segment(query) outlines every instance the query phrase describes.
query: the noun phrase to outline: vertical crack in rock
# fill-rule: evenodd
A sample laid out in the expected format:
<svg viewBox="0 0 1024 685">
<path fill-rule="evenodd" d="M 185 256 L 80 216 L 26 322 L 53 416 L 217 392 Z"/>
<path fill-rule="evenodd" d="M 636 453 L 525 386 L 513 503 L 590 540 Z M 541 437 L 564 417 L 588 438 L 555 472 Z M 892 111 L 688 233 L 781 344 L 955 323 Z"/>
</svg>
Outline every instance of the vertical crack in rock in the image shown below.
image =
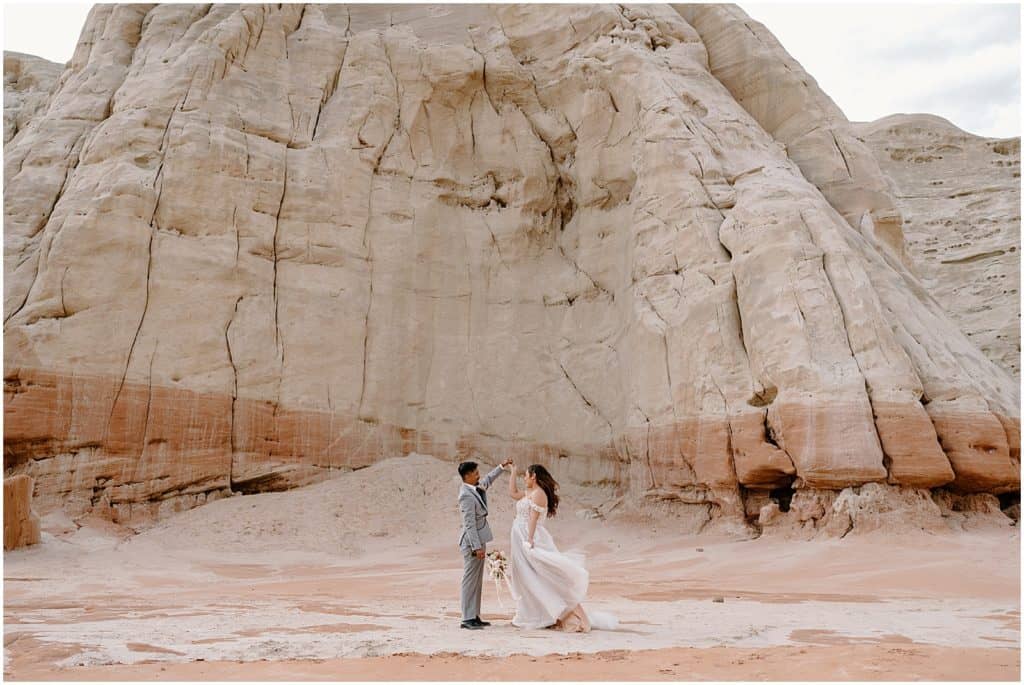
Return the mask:
<svg viewBox="0 0 1024 685">
<path fill-rule="evenodd" d="M 76 140 L 76 141 L 69 152 L 68 159 L 74 154 L 74 160 L 65 169 L 65 173 L 60 187 L 50 206 L 40 221 L 39 227 L 36 232 L 45 228 L 46 223 L 49 221 L 60 200 L 64 195 L 75 171 L 76 171 L 81 159 L 82 152 L 85 146 L 84 142 L 85 133 Z M 34 236 L 35 232 L 29 236 L 30 237 Z"/>
<path fill-rule="evenodd" d="M 847 526 L 845 530 L 839 537 L 840 540 L 846 537 L 854 528 L 853 517 L 848 515 L 848 521 Z"/>
<path fill-rule="evenodd" d="M 832 292 L 840 312 L 843 326 L 843 338 L 847 343 L 848 350 L 862 378 L 864 389 L 873 417 L 877 417 L 873 403 L 871 386 L 850 341 L 849 330 L 851 324 L 850 317 L 836 288 L 829 272 L 829 264 L 836 256 L 826 254 L 823 250 L 822 255 L 822 272 Z M 881 442 L 877 427 L 872 420 L 872 427 L 880 452 L 888 459 Z M 801 217 L 806 227 L 806 222 L 801 211 Z"/>
<path fill-rule="evenodd" d="M 734 442 L 729 405 L 725 394 L 719 385 L 713 371 L 708 371 L 707 376 L 715 388 L 722 399 L 727 441 L 726 449 L 730 459 L 730 463 L 733 481 L 739 487 L 743 487 L 739 484 L 735 461 Z"/>
<path fill-rule="evenodd" d="M 493 111 L 497 114 L 499 114 L 499 110 L 495 105 L 488 87 L 487 76 L 487 62 L 486 57 L 475 47 L 475 40 L 471 46 L 480 56 L 482 60 L 482 67 L 481 72 L 483 92 L 489 103 Z"/>
<path fill-rule="evenodd" d="M 733 253 L 721 239 L 721 228 L 726 218 L 726 211 L 719 207 L 704 181 L 702 164 L 702 173 L 699 180 L 708 199 L 723 218 L 716 231 L 718 243 L 728 256 L 730 269 L 730 293 L 729 302 L 735 313 L 737 322 L 737 337 L 743 352 L 750 379 L 764 388 L 763 383 L 754 370 L 750 350 L 747 345 L 744 327 L 744 316 L 738 300 L 738 288 L 733 267 Z M 767 409 L 763 409 L 762 420 L 764 431 L 764 441 L 779 450 L 795 468 L 795 463 L 791 455 L 777 440 L 770 423 Z M 758 406 L 770 405 L 774 400 L 777 392 L 766 391 L 762 392 L 755 392 L 754 396 L 764 403 Z M 729 451 L 732 461 L 734 474 L 740 487 L 735 466 L 735 453 L 732 447 L 733 441 L 731 422 L 727 416 L 729 427 Z M 723 331 L 720 318 L 721 311 L 717 309 L 716 314 L 719 321 L 719 334 Z M 734 186 L 735 179 L 726 179 L 730 186 Z M 763 170 L 763 166 L 753 170 L 754 173 Z"/>
<path fill-rule="evenodd" d="M 728 402 L 724 393 L 718 384 L 712 372 L 708 374 L 722 398 L 725 408 L 728 443 L 727 447 L 732 464 L 733 475 L 739 488 L 744 486 L 739 482 L 738 472 L 736 468 L 736 456 L 734 448 L 734 440 L 731 423 L 732 413 L 729 408 Z M 718 324 L 719 341 L 722 346 L 718 349 L 724 349 L 725 343 L 721 318 L 721 307 L 716 307 L 716 320 Z M 738 336 L 746 355 L 746 348 L 742 331 L 742 320 L 739 319 Z M 768 439 L 767 412 L 765 409 L 763 416 L 765 428 L 766 443 L 776 444 Z M 731 292 L 735 296 L 735 281 L 733 277 Z M 738 314 L 738 304 L 733 296 L 732 300 Z M 750 376 L 753 381 L 753 371 L 750 370 Z M 750 369 L 749 357 L 746 368 Z M 787 458 L 792 462 L 792 458 L 786 453 Z"/>
<path fill-rule="evenodd" d="M 70 268 L 68 265 L 63 271 L 60 282 L 60 290 L 61 318 L 67 318 L 68 314 L 65 302 L 65 298 L 64 285 L 66 276 Z"/>
<path fill-rule="evenodd" d="M 130 58 L 128 60 L 126 72 L 135 64 L 139 46 L 141 45 L 143 36 L 149 26 L 151 13 L 160 6 L 158 2 L 150 6 L 144 13 L 140 22 Z M 120 85 L 111 95 L 107 105 L 107 113 L 105 118 L 109 116 L 112 110 L 112 105 L 114 100 L 121 89 Z M 121 86 L 125 85 L 123 80 Z M 127 72 L 126 77 L 125 82 L 127 79 Z"/>
<path fill-rule="evenodd" d="M 393 68 L 391 57 L 386 44 L 382 37 L 381 46 L 384 52 L 386 64 L 394 86 L 396 108 L 392 129 L 387 140 L 381 147 L 377 155 L 369 179 L 369 185 L 367 195 L 367 216 L 363 231 L 362 244 L 366 252 L 366 258 L 369 268 L 367 305 L 364 320 L 364 334 L 362 364 L 362 374 L 360 395 L 357 407 L 357 417 L 364 420 L 363 407 L 366 392 L 369 335 L 370 331 L 369 323 L 373 299 L 373 284 L 374 262 L 369 236 L 373 213 L 373 203 L 374 181 L 378 174 L 381 163 L 396 134 L 401 129 L 401 108 L 402 100 L 398 80 Z"/>
<path fill-rule="evenodd" d="M 768 416 L 768 410 L 764 409 L 762 417 L 766 442 L 776 447 L 785 452 L 775 437 L 775 432 L 770 424 Z M 792 457 L 786 452 L 787 457 L 789 457 L 792 464 Z"/>
<path fill-rule="evenodd" d="M 34 249 L 30 246 L 31 240 L 42 232 L 45 233 L 45 229 L 59 201 L 63 197 L 73 173 L 77 168 L 81 158 L 81 153 L 84 146 L 82 142 L 85 136 L 84 134 L 77 139 L 68 156 L 75 155 L 75 160 L 65 168 L 65 173 L 60 187 L 49 208 L 42 216 L 35 230 L 27 236 L 28 242 L 24 251 L 32 252 L 36 259 L 36 266 L 32 281 L 28 288 L 22 301 L 4 320 L 5 324 L 22 310 L 27 303 L 42 269 L 41 261 L 42 257 L 41 250 L 43 241 L 41 237 Z M 25 262 L 19 262 L 18 267 Z"/>
<path fill-rule="evenodd" d="M 238 267 L 240 252 L 240 234 L 237 222 L 237 203 L 232 210 L 232 218 L 231 222 L 235 238 L 235 244 L 234 267 Z"/>
<path fill-rule="evenodd" d="M 286 38 L 292 34 L 302 28 L 302 25 L 308 5 L 309 4 L 303 3 L 301 7 L 300 12 L 295 28 L 290 32 L 286 36 Z"/>
<path fill-rule="evenodd" d="M 363 418 L 362 408 L 365 396 L 367 372 L 369 330 L 370 313 L 372 304 L 373 294 L 373 263 L 372 256 L 368 255 L 369 273 L 368 281 L 369 281 L 367 304 L 364 320 L 364 335 L 362 355 L 362 363 L 361 386 L 359 401 L 357 409 L 357 417 Z"/>
<path fill-rule="evenodd" d="M 465 262 L 467 279 L 469 290 L 467 300 L 467 325 L 466 330 L 467 362 L 464 366 L 468 390 L 469 390 L 477 422 L 477 431 L 483 430 L 483 426 L 473 386 L 471 374 L 472 362 L 472 335 L 473 295 L 474 289 L 472 283 L 472 276 L 470 268 L 469 249 L 467 231 L 462 231 L 463 239 L 466 256 Z"/>
<path fill-rule="evenodd" d="M 233 376 L 233 386 L 231 398 L 230 423 L 230 432 L 229 436 L 232 461 L 235 453 L 235 435 L 234 431 L 235 421 L 235 408 L 238 395 L 238 371 L 233 359 L 233 355 L 230 342 L 229 332 L 232 325 L 237 314 L 239 304 L 245 296 L 239 296 L 235 302 L 232 314 L 225 328 L 224 335 L 228 360 L 232 368 Z"/>
<path fill-rule="evenodd" d="M 296 24 L 291 29 L 282 21 L 282 27 L 284 34 L 283 42 L 285 66 L 289 74 L 288 81 L 291 82 L 291 67 L 288 43 L 288 39 L 301 28 L 302 23 L 307 8 L 307 4 L 302 4 Z M 292 147 L 295 143 L 295 138 L 298 123 L 295 117 L 295 113 L 290 86 L 286 89 L 286 99 L 289 111 L 290 131 L 286 147 Z M 277 9 L 283 13 L 285 5 L 280 3 Z"/>
<path fill-rule="evenodd" d="M 699 117 L 695 117 L 693 121 L 711 136 L 718 145 L 717 149 L 707 140 L 707 136 L 703 136 L 708 147 L 714 154 L 721 154 L 722 150 L 727 149 L 728 146 L 725 146 L 715 130 L 710 127 Z"/>
<path fill-rule="evenodd" d="M 696 151 L 691 151 L 691 155 L 698 167 L 699 173 L 699 177 L 706 193 L 713 205 L 715 201 L 711 198 L 709 193 L 703 183 L 705 172 L 700 156 L 696 154 Z M 694 134 L 688 123 L 686 123 L 684 118 L 683 123 L 692 134 Z M 718 209 L 717 204 L 714 208 Z"/>
<path fill-rule="evenodd" d="M 647 305 L 663 325 L 663 329 L 661 335 L 664 351 L 664 361 L 668 386 L 669 402 L 674 417 L 678 420 L 674 391 L 674 387 L 671 373 L 668 340 L 669 327 L 666 321 L 660 314 L 645 292 L 642 296 Z"/>
<path fill-rule="evenodd" d="M 877 415 L 874 409 L 870 384 L 850 341 L 849 332 L 852 322 L 841 297 L 840 292 L 835 286 L 830 273 L 828 255 L 822 247 L 818 245 L 814 238 L 814 233 L 808 223 L 802 209 L 798 213 L 812 244 L 821 251 L 821 270 L 827 284 L 828 284 L 840 313 L 842 328 L 843 338 L 847 343 L 847 347 L 862 379 L 864 387 L 865 394 L 872 412 L 872 419 L 871 424 L 873 433 L 880 452 L 884 456 L 884 461 L 888 461 L 889 457 L 885 452 L 874 419 Z M 886 465 L 887 476 L 889 472 L 888 465 Z"/>
<path fill-rule="evenodd" d="M 153 382 L 153 365 L 158 347 L 159 340 L 157 340 L 154 346 L 149 365 L 147 402 L 144 421 L 143 440 L 143 445 L 142 450 L 144 455 L 145 450 L 148 445 L 148 433 L 150 422 L 152 398 Z"/>
<path fill-rule="evenodd" d="M 476 141 L 474 120 L 472 112 L 473 108 L 473 104 L 478 96 L 478 91 L 476 91 L 471 99 L 469 109 L 469 131 L 471 143 L 471 158 L 476 158 Z"/>
<path fill-rule="evenodd" d="M 859 232 L 851 231 L 847 235 L 854 241 L 866 260 L 896 273 L 905 283 L 909 284 L 911 292 L 927 313 L 941 312 L 941 307 L 931 295 L 925 290 L 919 280 L 885 250 L 878 249 Z M 889 323 L 899 328 L 913 341 L 918 352 L 924 356 L 932 365 L 941 368 L 944 364 L 935 360 L 928 348 L 921 340 L 888 305 L 880 301 L 886 312 Z M 942 440 L 942 432 L 925 406 L 931 401 L 925 396 L 917 398 L 934 427 L 940 448 L 955 472 L 949 453 Z M 941 349 L 952 358 L 957 358 L 957 354 L 950 350 L 944 339 L 936 339 L 932 342 L 941 345 Z M 981 396 L 991 412 L 991 405 L 985 393 L 971 384 L 971 388 Z M 916 364 L 912 362 L 911 369 L 917 376 L 919 382 L 924 387 L 922 376 Z M 881 300 L 884 291 L 877 291 Z"/>
<path fill-rule="evenodd" d="M 347 45 L 342 54 L 342 58 L 339 63 L 338 67 L 333 76 L 328 79 L 323 88 L 321 98 L 318 104 L 318 109 L 315 117 L 314 124 L 311 135 L 311 141 L 315 140 L 318 132 L 319 123 L 323 109 L 333 95 L 337 88 L 341 71 L 343 67 L 347 53 Z"/>
<path fill-rule="evenodd" d="M 888 315 L 888 319 L 893 325 L 899 327 L 916 344 L 918 351 L 926 357 L 931 364 L 938 366 L 931 356 L 927 348 L 913 332 L 908 327 L 904 326 L 902 322 L 891 309 L 884 305 Z M 936 442 L 953 470 L 955 475 L 955 469 L 947 447 L 943 444 L 942 435 L 940 431 L 926 405 L 930 403 L 930 399 L 923 394 L 917 400 L 931 423 L 936 434 Z M 923 389 L 925 385 L 917 366 L 911 356 L 910 370 L 914 374 Z M 886 469 L 888 473 L 888 463 Z"/>
<path fill-rule="evenodd" d="M 481 218 L 490 235 L 492 243 L 497 253 L 500 264 L 510 271 L 512 270 L 507 263 L 504 258 L 501 251 L 500 246 L 492 229 L 487 219 L 487 212 L 481 214 Z"/>
<path fill-rule="evenodd" d="M 830 133 L 835 147 L 843 161 L 845 169 L 849 178 L 853 178 L 849 163 L 845 154 L 834 132 L 830 129 Z"/>
<path fill-rule="evenodd" d="M 799 293 L 796 283 L 793 279 L 792 273 L 788 273 L 787 277 L 795 306 L 800 317 L 800 328 L 803 335 L 807 338 L 810 345 L 809 349 L 809 353 L 812 363 L 815 362 L 814 355 L 814 346 L 810 342 L 810 335 L 807 329 L 806 316 L 801 304 Z"/>
<path fill-rule="evenodd" d="M 657 480 L 655 476 L 653 468 L 651 464 L 650 453 L 651 431 L 652 427 L 650 418 L 645 415 L 646 427 L 645 450 L 645 460 L 651 484 L 651 489 L 657 489 Z"/>
<path fill-rule="evenodd" d="M 111 412 L 107 422 L 107 431 L 109 431 L 109 426 L 128 372 L 133 352 L 147 312 L 150 297 L 152 265 L 152 246 L 154 238 L 156 234 L 156 229 L 152 227 L 148 244 L 148 253 L 145 296 L 143 310 L 129 349 L 125 366 L 124 371 L 120 380 L 111 405 Z"/>
<path fill-rule="evenodd" d="M 469 364 L 466 365 L 467 375 L 467 386 L 469 390 L 474 409 L 474 413 L 476 417 L 478 429 L 482 430 L 483 424 L 479 409 L 478 403 L 473 386 L 472 379 L 469 374 Z"/>
<path fill-rule="evenodd" d="M 240 109 L 236 103 L 235 109 L 240 125 L 239 133 L 241 133 L 246 155 L 245 160 L 244 174 L 246 178 L 249 178 L 251 158 L 251 154 L 248 137 L 249 135 L 245 130 L 245 121 Z"/>
<path fill-rule="evenodd" d="M 589 399 L 580 391 L 567 372 L 561 361 L 555 360 L 564 376 L 581 399 L 590 410 L 607 424 L 610 432 L 610 436 L 614 434 L 614 430 L 611 423 Z"/>
<path fill-rule="evenodd" d="M 319 103 L 317 112 L 314 120 L 314 124 L 311 135 L 311 140 L 315 140 L 318 130 L 319 123 L 323 108 L 326 102 L 327 98 L 326 94 L 328 89 L 329 84 L 326 84 L 324 90 Z"/>
<path fill-rule="evenodd" d="M 278 276 L 278 239 L 281 215 L 287 190 L 288 168 L 288 149 L 286 145 L 284 149 L 282 190 L 275 216 L 275 226 L 273 236 L 272 254 L 273 258 L 273 287 L 272 291 L 274 303 L 275 344 L 281 357 L 282 373 L 284 362 L 283 340 L 281 340 L 279 321 Z"/>
<path fill-rule="evenodd" d="M 11 312 L 7 316 L 3 321 L 4 325 L 20 311 L 25 308 L 25 305 L 29 303 L 29 299 L 32 295 L 32 289 L 36 287 L 36 283 L 39 279 L 39 261 L 41 258 L 39 252 L 41 245 L 36 247 L 35 251 L 36 263 L 36 271 L 32 277 L 32 281 L 25 293 L 25 299 Z M 18 263 L 18 266 L 23 265 Z"/>
<path fill-rule="evenodd" d="M 500 115 L 500 110 L 496 105 L 488 87 L 487 70 L 487 58 L 476 45 L 476 36 L 474 31 L 469 31 L 469 43 L 467 46 L 475 52 L 481 57 L 482 63 L 481 73 L 483 92 L 487 99 L 492 109 L 495 113 Z M 517 106 L 520 112 L 529 125 L 533 128 L 533 123 L 525 113 Z M 539 138 L 536 129 L 533 129 L 534 135 Z"/>
<path fill-rule="evenodd" d="M 163 185 L 163 169 L 167 154 L 167 149 L 171 125 L 175 114 L 185 101 L 186 94 L 171 111 L 166 122 L 160 145 L 161 159 L 154 178 L 154 187 L 157 191 L 149 224 L 150 234 L 147 251 L 146 289 L 143 310 L 141 315 L 127 355 L 124 371 L 120 380 L 111 405 L 111 412 L 106 425 L 105 433 L 109 431 L 109 426 L 127 375 L 135 346 L 147 313 L 151 290 L 153 254 L 153 242 L 158 229 L 158 224 L 156 218 Z"/>
<path fill-rule="evenodd" d="M 754 375 L 750 352 L 746 342 L 746 335 L 744 331 L 744 321 L 742 311 L 738 301 L 738 293 L 735 279 L 735 275 L 731 273 L 731 284 L 729 301 L 732 306 L 738 320 L 737 333 L 738 339 L 744 353 L 752 379 Z"/>
<path fill-rule="evenodd" d="M 249 37 L 247 41 L 246 50 L 243 56 L 243 63 L 248 54 L 251 49 L 257 49 L 262 37 L 266 22 L 266 7 L 259 7 L 258 16 L 259 21 L 257 30 L 254 38 L 252 27 L 249 22 L 248 17 L 244 12 L 242 13 L 243 19 L 247 26 Z"/>
</svg>

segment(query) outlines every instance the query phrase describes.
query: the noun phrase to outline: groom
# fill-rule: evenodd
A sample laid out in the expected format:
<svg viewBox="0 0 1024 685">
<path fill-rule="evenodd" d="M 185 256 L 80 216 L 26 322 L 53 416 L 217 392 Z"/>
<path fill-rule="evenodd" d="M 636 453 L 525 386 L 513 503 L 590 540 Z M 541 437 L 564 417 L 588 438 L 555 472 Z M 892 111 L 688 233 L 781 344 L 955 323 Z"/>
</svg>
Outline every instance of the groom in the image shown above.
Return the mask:
<svg viewBox="0 0 1024 685">
<path fill-rule="evenodd" d="M 478 465 L 471 461 L 462 462 L 457 468 L 463 481 L 459 491 L 458 502 L 462 520 L 462 531 L 460 546 L 464 561 L 464 572 L 461 589 L 462 628 L 475 630 L 491 624 L 479 618 L 483 580 L 484 562 L 486 554 L 485 544 L 494 539 L 487 521 L 487 505 L 486 490 L 508 466 L 512 460 L 507 460 L 481 478 L 479 474 Z"/>
</svg>

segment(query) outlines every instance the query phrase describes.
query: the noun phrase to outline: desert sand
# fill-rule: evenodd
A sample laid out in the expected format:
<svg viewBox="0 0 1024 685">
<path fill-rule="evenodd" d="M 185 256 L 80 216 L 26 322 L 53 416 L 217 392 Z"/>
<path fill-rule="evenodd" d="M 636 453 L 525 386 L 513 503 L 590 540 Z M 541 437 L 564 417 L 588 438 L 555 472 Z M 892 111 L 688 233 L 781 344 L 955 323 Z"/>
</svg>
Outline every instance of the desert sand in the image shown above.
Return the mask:
<svg viewBox="0 0 1024 685">
<path fill-rule="evenodd" d="M 562 548 L 585 551 L 591 571 L 590 605 L 618 614 L 621 629 L 581 635 L 519 630 L 509 625 L 514 606 L 506 588 L 485 584 L 483 617 L 495 625 L 482 631 L 461 631 L 458 624 L 458 585 L 461 573 L 453 464 L 414 454 L 287 492 L 230 497 L 172 517 L 138 532 L 91 517 L 74 523 L 57 513 L 43 518 L 43 543 L 4 554 L 5 677 L 12 680 L 237 679 L 445 680 L 852 679 L 1016 680 L 1020 672 L 1019 529 L 984 522 L 945 534 L 883 531 L 809 540 L 745 539 L 713 534 L 693 535 L 668 503 L 647 510 L 618 508 L 596 516 L 613 492 L 566 485 L 563 506 L 549 526 Z M 489 497 L 496 547 L 507 551 L 511 502 L 502 476 Z"/>
<path fill-rule="evenodd" d="M 972 140 L 913 117 L 856 127 L 767 29 L 730 5 L 215 5 L 95 5 L 67 65 L 4 53 L 4 469 L 5 473 L 4 676 L 14 680 L 41 679 L 822 679 L 1020 679 L 1020 454 L 1019 321 L 1019 140 Z M 514 630 L 509 592 L 486 585 L 483 632 L 459 630 L 458 460 L 544 463 L 565 486 L 554 538 L 586 554 L 592 574 L 588 606 L 616 613 L 621 629 L 584 635 Z M 511 508 L 500 481 L 491 501 L 497 548 L 506 548 Z"/>
</svg>

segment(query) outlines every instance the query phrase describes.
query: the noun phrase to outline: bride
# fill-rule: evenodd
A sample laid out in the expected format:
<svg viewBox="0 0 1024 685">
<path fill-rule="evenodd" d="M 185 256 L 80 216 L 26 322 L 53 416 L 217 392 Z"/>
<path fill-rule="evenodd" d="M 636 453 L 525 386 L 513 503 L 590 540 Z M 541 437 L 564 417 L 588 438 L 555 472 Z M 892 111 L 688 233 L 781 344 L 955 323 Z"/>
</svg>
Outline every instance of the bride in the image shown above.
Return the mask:
<svg viewBox="0 0 1024 685">
<path fill-rule="evenodd" d="M 554 516 L 559 505 L 558 485 L 544 466 L 537 464 L 529 466 L 525 475 L 526 492 L 518 490 L 516 466 L 510 463 L 509 493 L 516 501 L 516 514 L 511 530 L 510 565 L 510 585 L 516 604 L 516 612 L 511 624 L 524 629 L 553 628 L 569 632 L 588 632 L 592 629 L 613 629 L 617 627 L 617 618 L 603 612 L 584 611 L 581 602 L 588 588 L 589 578 L 582 554 L 560 552 L 544 524 L 544 518 Z"/>
</svg>

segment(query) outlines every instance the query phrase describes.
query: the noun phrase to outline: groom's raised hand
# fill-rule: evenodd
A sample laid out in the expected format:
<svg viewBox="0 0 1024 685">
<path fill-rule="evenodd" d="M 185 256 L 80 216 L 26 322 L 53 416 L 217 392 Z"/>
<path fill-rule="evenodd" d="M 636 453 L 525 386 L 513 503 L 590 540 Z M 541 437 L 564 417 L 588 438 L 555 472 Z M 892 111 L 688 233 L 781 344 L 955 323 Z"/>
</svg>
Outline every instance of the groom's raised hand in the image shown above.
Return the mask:
<svg viewBox="0 0 1024 685">
<path fill-rule="evenodd" d="M 513 459 L 507 459 L 507 460 L 503 462 L 500 464 L 500 468 L 507 471 L 510 470 L 513 463 Z"/>
</svg>

